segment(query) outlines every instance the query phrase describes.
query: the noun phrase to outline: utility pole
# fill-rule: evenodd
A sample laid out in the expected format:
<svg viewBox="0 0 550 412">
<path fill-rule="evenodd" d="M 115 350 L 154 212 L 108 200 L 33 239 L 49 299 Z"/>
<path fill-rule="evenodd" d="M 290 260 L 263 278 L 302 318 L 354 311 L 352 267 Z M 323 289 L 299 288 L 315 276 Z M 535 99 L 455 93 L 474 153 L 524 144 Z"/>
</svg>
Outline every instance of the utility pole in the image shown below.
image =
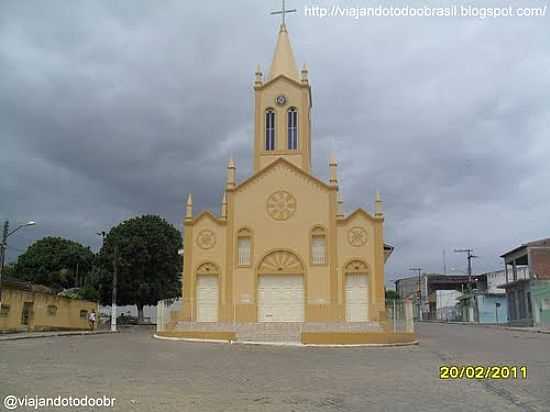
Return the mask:
<svg viewBox="0 0 550 412">
<path fill-rule="evenodd" d="M 4 222 L 3 229 L 2 241 L 0 244 L 0 307 L 1 309 L 2 297 L 2 273 L 4 268 L 5 260 L 5 256 L 7 244 L 6 245 L 9 229 L 9 223 L 7 220 Z"/>
<path fill-rule="evenodd" d="M 466 253 L 467 255 L 467 262 L 468 284 L 468 292 L 471 293 L 472 291 L 471 282 L 472 284 L 472 259 L 479 257 L 473 254 L 473 249 L 469 248 L 465 248 L 467 249 L 455 249 L 454 252 L 457 253 Z"/>
<path fill-rule="evenodd" d="M 113 271 L 113 281 L 112 300 L 111 323 L 111 331 L 116 333 L 117 329 L 117 321 L 116 317 L 117 313 L 117 289 L 118 267 L 118 246 L 115 245 L 114 248 Z"/>
<path fill-rule="evenodd" d="M 472 294 L 472 259 L 478 257 L 473 254 L 473 248 L 466 248 L 464 249 L 455 249 L 454 252 L 457 253 L 466 253 L 467 257 L 468 284 L 467 288 L 468 292 L 468 319 L 474 320 L 471 315 L 471 310 L 473 306 L 473 300 L 474 298 Z M 473 312 L 475 314 L 475 307 Z"/>
<path fill-rule="evenodd" d="M 418 272 L 418 281 L 417 300 L 418 304 L 419 320 L 421 321 L 423 317 L 422 314 L 422 307 L 421 303 L 422 299 L 422 292 L 421 277 L 421 273 L 423 268 L 417 267 L 412 267 L 414 268 L 409 268 L 410 271 L 414 271 Z"/>
</svg>

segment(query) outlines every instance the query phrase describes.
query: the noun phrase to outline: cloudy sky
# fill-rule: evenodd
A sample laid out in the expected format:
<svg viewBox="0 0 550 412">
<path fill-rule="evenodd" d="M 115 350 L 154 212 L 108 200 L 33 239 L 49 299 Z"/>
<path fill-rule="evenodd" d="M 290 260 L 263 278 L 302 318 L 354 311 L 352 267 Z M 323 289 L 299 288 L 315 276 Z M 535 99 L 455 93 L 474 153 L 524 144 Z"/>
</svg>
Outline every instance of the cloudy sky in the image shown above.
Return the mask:
<svg viewBox="0 0 550 412">
<path fill-rule="evenodd" d="M 20 231 L 9 240 L 8 260 L 13 261 L 31 242 L 49 234 L 68 237 L 97 250 L 101 243 L 96 231 L 106 230 L 126 218 L 145 213 L 161 214 L 180 229 L 187 192 L 193 192 L 195 210 L 219 207 L 228 157 L 233 153 L 240 181 L 251 173 L 253 80 L 256 63 L 267 69 L 272 57 L 279 20 L 268 12 L 281 6 L 279 0 L 248 1 L 56 0 L 41 1 L 1 0 L 0 5 L 0 217 L 13 223 L 37 220 L 40 225 Z M 314 174 L 326 180 L 330 150 L 334 150 L 340 163 L 341 184 L 347 211 L 363 206 L 372 211 L 376 189 L 382 193 L 386 215 L 386 240 L 397 247 L 386 268 L 388 281 L 407 274 L 409 266 L 420 266 L 429 271 L 442 271 L 442 251 L 447 250 L 447 269 L 466 270 L 465 256 L 452 253 L 453 248 L 472 247 L 479 256 L 473 268 L 477 271 L 502 268 L 500 254 L 523 242 L 550 236 L 550 17 L 485 19 L 471 18 L 320 18 L 304 16 L 304 5 L 377 6 L 378 2 L 338 0 L 313 2 L 290 0 L 286 4 L 299 10 L 287 19 L 297 64 L 308 63 L 313 91 L 313 142 Z M 545 2 L 524 0 L 511 5 L 539 6 Z M 409 0 L 406 5 L 447 4 Z M 477 0 L 479 6 L 491 5 Z"/>
</svg>

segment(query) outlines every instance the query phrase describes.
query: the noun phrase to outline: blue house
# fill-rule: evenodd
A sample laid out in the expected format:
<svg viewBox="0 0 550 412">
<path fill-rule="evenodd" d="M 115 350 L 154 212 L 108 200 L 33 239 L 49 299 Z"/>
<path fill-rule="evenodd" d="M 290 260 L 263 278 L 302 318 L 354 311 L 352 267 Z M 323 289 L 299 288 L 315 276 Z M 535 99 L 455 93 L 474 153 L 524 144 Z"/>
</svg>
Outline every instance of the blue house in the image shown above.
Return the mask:
<svg viewBox="0 0 550 412">
<path fill-rule="evenodd" d="M 470 293 L 466 292 L 459 297 L 459 305 L 462 312 L 462 320 L 470 322 L 497 324 L 509 322 L 508 313 L 508 301 L 505 289 L 498 287 L 506 282 L 506 273 L 504 269 L 499 271 L 487 272 L 474 277 L 476 288 Z M 525 279 L 528 275 L 527 270 L 520 270 L 517 274 L 521 279 Z"/>
</svg>

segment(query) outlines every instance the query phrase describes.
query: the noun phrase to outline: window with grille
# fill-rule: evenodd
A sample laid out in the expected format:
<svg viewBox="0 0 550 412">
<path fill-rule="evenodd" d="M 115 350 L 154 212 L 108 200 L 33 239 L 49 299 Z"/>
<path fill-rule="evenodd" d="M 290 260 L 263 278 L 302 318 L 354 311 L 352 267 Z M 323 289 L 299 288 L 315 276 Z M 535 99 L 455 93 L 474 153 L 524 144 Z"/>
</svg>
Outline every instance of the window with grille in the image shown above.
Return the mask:
<svg viewBox="0 0 550 412">
<path fill-rule="evenodd" d="M 238 261 L 240 266 L 246 266 L 250 265 L 251 261 L 251 241 L 250 237 L 240 237 L 238 240 Z"/>
<path fill-rule="evenodd" d="M 275 150 L 275 113 L 273 109 L 267 109 L 265 115 L 265 151 L 271 151 Z"/>
<path fill-rule="evenodd" d="M 297 112 L 296 108 L 292 107 L 287 111 L 288 121 L 288 150 L 298 150 L 298 132 L 297 123 L 298 119 Z"/>
<path fill-rule="evenodd" d="M 312 264 L 326 264 L 326 241 L 324 235 L 314 235 L 312 238 Z"/>
</svg>

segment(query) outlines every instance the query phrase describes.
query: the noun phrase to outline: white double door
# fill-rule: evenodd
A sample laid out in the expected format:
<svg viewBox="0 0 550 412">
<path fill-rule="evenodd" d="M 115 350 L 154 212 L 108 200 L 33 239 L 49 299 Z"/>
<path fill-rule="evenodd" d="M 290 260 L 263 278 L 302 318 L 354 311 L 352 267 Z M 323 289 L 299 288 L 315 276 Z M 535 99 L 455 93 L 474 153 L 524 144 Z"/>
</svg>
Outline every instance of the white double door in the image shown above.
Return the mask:
<svg viewBox="0 0 550 412">
<path fill-rule="evenodd" d="M 304 322 L 304 275 L 260 275 L 258 279 L 258 322 Z"/>
<path fill-rule="evenodd" d="M 345 295 L 346 309 L 346 321 L 351 322 L 363 322 L 368 320 L 368 278 L 367 274 L 354 273 L 346 275 Z"/>
<path fill-rule="evenodd" d="M 197 278 L 196 292 L 197 298 L 196 304 L 197 312 L 197 322 L 218 322 L 218 316 L 219 289 L 218 280 L 218 276 L 212 275 L 199 275 Z"/>
</svg>

